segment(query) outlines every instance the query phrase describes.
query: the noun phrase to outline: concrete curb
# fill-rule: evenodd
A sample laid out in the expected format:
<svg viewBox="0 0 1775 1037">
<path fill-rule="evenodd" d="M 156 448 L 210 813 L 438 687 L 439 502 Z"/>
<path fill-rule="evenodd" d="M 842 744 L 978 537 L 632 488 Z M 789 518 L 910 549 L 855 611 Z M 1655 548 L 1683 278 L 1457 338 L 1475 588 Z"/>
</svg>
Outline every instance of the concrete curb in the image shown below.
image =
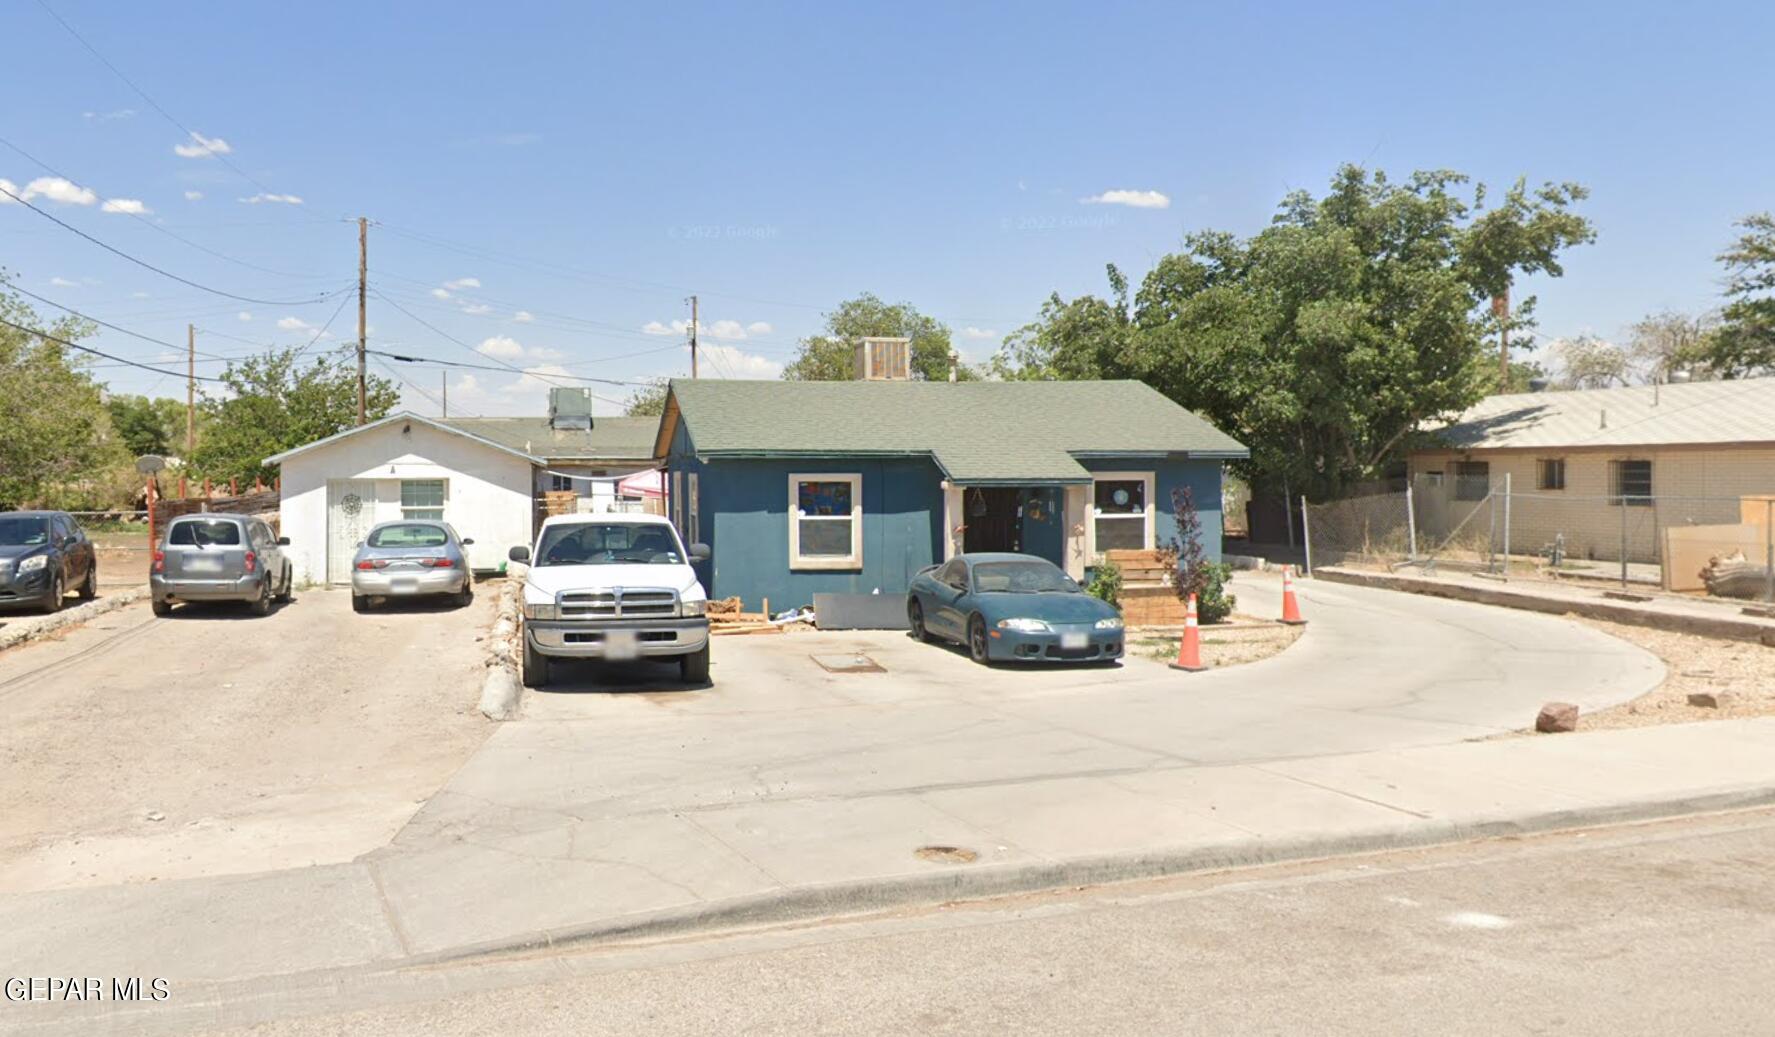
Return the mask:
<svg viewBox="0 0 1775 1037">
<path fill-rule="evenodd" d="M 865 914 L 893 908 L 1123 882 L 1288 862 L 1432 847 L 1489 838 L 1646 821 L 1775 805 L 1775 786 L 1767 786 L 1465 822 L 1446 820 L 1273 841 L 1184 847 L 1029 864 L 967 869 L 793 888 L 685 907 L 633 914 L 597 922 L 544 930 L 402 958 L 395 967 L 426 965 L 580 945 L 655 938 Z"/>
<path fill-rule="evenodd" d="M 501 721 L 515 719 L 521 712 L 523 688 L 518 676 L 517 639 L 520 635 L 520 619 L 521 581 L 507 577 L 493 591 L 496 595 L 495 618 L 487 637 L 488 652 L 479 709 L 490 720 Z"/>
<path fill-rule="evenodd" d="M 40 617 L 40 621 L 18 629 L 0 630 L 0 651 L 29 642 L 127 606 L 148 597 L 150 592 L 146 585 L 125 590 L 108 593 L 94 601 Z"/>
<path fill-rule="evenodd" d="M 1604 599 L 1574 599 L 1539 595 L 1502 586 L 1482 587 L 1427 578 L 1367 572 L 1331 567 L 1315 568 L 1314 579 L 1365 587 L 1405 592 L 1558 615 L 1572 615 L 1719 639 L 1743 641 L 1775 647 L 1775 625 L 1747 617 L 1721 616 L 1700 616 L 1679 612 L 1659 611 L 1654 607 Z"/>
</svg>

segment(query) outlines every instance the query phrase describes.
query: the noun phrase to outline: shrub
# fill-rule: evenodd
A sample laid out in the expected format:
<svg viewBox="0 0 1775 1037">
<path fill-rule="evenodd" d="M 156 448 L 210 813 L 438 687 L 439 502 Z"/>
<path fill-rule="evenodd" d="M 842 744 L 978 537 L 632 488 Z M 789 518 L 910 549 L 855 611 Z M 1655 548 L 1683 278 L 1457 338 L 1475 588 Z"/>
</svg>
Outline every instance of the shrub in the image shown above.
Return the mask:
<svg viewBox="0 0 1775 1037">
<path fill-rule="evenodd" d="M 1119 608 L 1119 596 L 1122 585 L 1122 576 L 1120 568 L 1112 562 L 1106 560 L 1096 567 L 1092 580 L 1086 589 L 1088 594 Z"/>
<path fill-rule="evenodd" d="M 1236 604 L 1236 597 L 1225 592 L 1225 585 L 1233 579 L 1230 565 L 1210 561 L 1201 542 L 1202 536 L 1201 525 L 1189 487 L 1179 487 L 1172 490 L 1171 499 L 1178 533 L 1168 546 L 1169 557 L 1175 559 L 1175 590 L 1180 600 L 1187 601 L 1191 593 L 1197 597 L 1199 621 L 1203 623 L 1221 622 L 1231 614 Z"/>
</svg>

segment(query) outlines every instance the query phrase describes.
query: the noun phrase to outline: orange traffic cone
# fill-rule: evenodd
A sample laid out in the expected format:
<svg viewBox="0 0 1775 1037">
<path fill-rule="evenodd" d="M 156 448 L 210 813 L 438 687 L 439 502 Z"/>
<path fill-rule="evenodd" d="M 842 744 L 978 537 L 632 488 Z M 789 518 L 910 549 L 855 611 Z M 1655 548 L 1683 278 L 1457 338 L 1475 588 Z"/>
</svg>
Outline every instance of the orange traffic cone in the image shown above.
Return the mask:
<svg viewBox="0 0 1775 1037">
<path fill-rule="evenodd" d="M 1201 663 L 1199 626 L 1196 599 L 1195 595 L 1191 594 L 1188 599 L 1184 632 L 1181 637 L 1178 656 L 1175 662 L 1169 664 L 1170 668 L 1191 672 L 1199 672 L 1208 668 Z"/>
<path fill-rule="evenodd" d="M 1285 565 L 1283 569 L 1283 602 L 1281 623 L 1292 625 L 1302 625 L 1306 623 L 1300 612 L 1293 585 L 1292 567 Z"/>
</svg>

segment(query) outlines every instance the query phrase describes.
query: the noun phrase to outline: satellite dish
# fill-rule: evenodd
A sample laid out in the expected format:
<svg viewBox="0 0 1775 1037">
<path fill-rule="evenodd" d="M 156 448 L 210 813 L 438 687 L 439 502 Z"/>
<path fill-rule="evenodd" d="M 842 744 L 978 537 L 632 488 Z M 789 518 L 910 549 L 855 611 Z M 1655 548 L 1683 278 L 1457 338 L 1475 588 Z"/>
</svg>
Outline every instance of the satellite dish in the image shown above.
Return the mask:
<svg viewBox="0 0 1775 1037">
<path fill-rule="evenodd" d="M 166 459 L 158 455 L 148 454 L 138 458 L 136 462 L 136 470 L 143 474 L 153 474 L 165 469 L 167 465 Z"/>
</svg>

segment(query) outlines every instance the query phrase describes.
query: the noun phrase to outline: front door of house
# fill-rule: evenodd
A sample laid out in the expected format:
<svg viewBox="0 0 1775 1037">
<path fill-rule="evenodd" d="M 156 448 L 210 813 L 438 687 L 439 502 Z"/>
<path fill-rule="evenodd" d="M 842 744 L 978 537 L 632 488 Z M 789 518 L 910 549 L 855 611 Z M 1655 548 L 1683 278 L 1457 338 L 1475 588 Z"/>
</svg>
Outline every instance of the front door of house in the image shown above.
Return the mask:
<svg viewBox="0 0 1775 1037">
<path fill-rule="evenodd" d="M 963 550 L 967 552 L 1014 552 L 1020 550 L 1019 491 L 1015 488 L 968 487 L 964 492 L 965 525 Z"/>
<path fill-rule="evenodd" d="M 330 480 L 328 484 L 327 541 L 327 580 L 330 585 L 350 583 L 352 561 L 358 544 L 365 538 L 374 522 L 377 484 L 372 480 Z"/>
</svg>

